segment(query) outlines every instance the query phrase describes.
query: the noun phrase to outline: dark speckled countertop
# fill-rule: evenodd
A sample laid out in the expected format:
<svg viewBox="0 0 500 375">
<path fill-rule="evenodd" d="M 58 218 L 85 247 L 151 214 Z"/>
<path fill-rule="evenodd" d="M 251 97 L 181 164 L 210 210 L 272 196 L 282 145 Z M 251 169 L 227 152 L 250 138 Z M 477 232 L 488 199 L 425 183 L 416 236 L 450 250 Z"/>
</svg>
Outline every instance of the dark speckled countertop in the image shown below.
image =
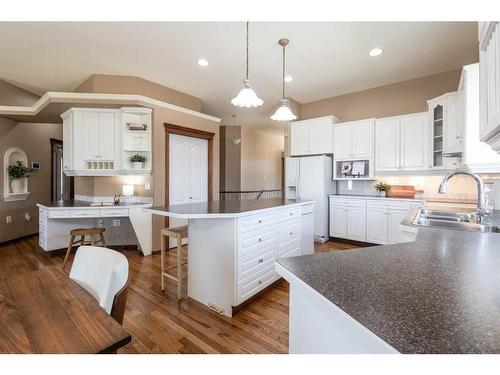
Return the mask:
<svg viewBox="0 0 500 375">
<path fill-rule="evenodd" d="M 493 234 L 420 228 L 415 242 L 280 259 L 280 264 L 393 347 L 403 353 L 500 353 L 500 233 Z M 500 217 L 500 212 L 496 211 L 494 217 Z"/>
</svg>

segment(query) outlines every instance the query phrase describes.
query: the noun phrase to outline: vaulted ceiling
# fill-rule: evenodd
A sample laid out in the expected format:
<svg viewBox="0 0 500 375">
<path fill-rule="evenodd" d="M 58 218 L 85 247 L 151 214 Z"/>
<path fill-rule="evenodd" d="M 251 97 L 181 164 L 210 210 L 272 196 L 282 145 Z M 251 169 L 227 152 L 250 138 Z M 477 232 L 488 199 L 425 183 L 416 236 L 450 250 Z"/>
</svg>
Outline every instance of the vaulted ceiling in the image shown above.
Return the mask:
<svg viewBox="0 0 500 375">
<path fill-rule="evenodd" d="M 269 117 L 281 96 L 281 50 L 277 40 L 283 37 L 289 38 L 287 71 L 295 79 L 287 85 L 288 95 L 301 103 L 453 70 L 477 61 L 477 24 L 472 22 L 258 22 L 250 23 L 250 78 L 254 89 L 264 101 L 264 106 L 254 109 L 240 109 L 232 106 L 229 100 L 239 92 L 244 76 L 245 22 L 186 22 L 132 23 L 128 22 L 76 23 L 0 23 L 0 77 L 39 94 L 49 91 L 71 91 L 92 73 L 136 75 L 201 98 L 204 104 L 204 112 L 222 118 L 224 124 L 232 124 L 231 115 L 236 113 L 238 124 L 252 126 L 273 126 Z M 367 56 L 372 47 L 381 47 L 385 51 L 382 55 L 374 58 Z M 195 62 L 202 57 L 208 60 L 209 66 L 200 67 Z"/>
</svg>

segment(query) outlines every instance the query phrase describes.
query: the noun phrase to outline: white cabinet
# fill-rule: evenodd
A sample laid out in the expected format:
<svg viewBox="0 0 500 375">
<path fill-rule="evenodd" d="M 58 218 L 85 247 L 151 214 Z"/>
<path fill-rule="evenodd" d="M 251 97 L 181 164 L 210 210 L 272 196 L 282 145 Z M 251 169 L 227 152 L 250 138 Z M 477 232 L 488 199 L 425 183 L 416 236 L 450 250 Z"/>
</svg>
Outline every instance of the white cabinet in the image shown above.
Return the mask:
<svg viewBox="0 0 500 375">
<path fill-rule="evenodd" d="M 494 22 L 479 22 L 479 49 L 480 79 L 480 134 L 481 140 L 488 143 L 498 152 L 500 152 L 500 25 L 497 21 Z"/>
<path fill-rule="evenodd" d="M 380 171 L 422 170 L 427 168 L 427 112 L 377 119 L 375 126 L 375 170 Z"/>
<path fill-rule="evenodd" d="M 330 237 L 344 238 L 363 242 L 366 241 L 366 200 L 362 199 L 341 197 L 330 197 Z"/>
<path fill-rule="evenodd" d="M 387 244 L 388 227 L 387 214 L 387 208 L 383 207 L 367 207 L 367 242 L 377 244 Z"/>
<path fill-rule="evenodd" d="M 421 201 L 409 200 L 375 199 L 368 199 L 366 204 L 367 220 L 366 228 L 367 236 L 366 242 L 380 244 L 391 244 L 407 242 L 409 238 L 401 228 L 401 223 L 411 211 L 421 205 Z"/>
<path fill-rule="evenodd" d="M 292 122 L 290 126 L 290 154 L 294 156 L 321 154 L 328 154 L 333 152 L 333 123 L 339 121 L 333 116 L 326 116 L 324 117 Z"/>
<path fill-rule="evenodd" d="M 126 107 L 119 109 L 93 108 L 72 108 L 61 115 L 63 122 L 63 140 L 64 144 L 63 153 L 64 172 L 71 176 L 83 176 L 118 175 L 131 173 L 136 174 L 149 174 L 151 170 L 151 108 L 132 108 Z M 133 169 L 130 157 L 140 153 L 146 160 L 141 169 Z M 144 130 L 136 130 L 138 125 L 144 125 Z"/>
<path fill-rule="evenodd" d="M 336 124 L 334 125 L 333 138 L 333 151 L 336 160 L 349 159 L 354 159 L 373 158 L 374 127 L 374 119 L 367 119 L 365 120 L 355 121 Z"/>
</svg>

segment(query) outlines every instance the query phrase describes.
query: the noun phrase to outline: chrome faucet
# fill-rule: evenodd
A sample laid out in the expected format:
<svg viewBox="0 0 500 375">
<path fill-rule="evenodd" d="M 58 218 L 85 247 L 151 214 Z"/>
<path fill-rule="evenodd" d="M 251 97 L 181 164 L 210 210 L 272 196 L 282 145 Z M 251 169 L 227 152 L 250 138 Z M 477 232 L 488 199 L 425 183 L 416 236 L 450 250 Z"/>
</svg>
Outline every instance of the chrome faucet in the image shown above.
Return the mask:
<svg viewBox="0 0 500 375">
<path fill-rule="evenodd" d="M 480 223 L 484 223 L 489 213 L 486 203 L 485 196 L 484 185 L 479 175 L 465 170 L 457 170 L 450 173 L 444 177 L 440 184 L 438 191 L 441 194 L 445 194 L 447 191 L 447 184 L 449 180 L 453 177 L 457 175 L 466 175 L 472 177 L 476 181 L 477 185 L 478 194 L 477 205 L 477 211 L 475 217 L 476 222 Z"/>
</svg>

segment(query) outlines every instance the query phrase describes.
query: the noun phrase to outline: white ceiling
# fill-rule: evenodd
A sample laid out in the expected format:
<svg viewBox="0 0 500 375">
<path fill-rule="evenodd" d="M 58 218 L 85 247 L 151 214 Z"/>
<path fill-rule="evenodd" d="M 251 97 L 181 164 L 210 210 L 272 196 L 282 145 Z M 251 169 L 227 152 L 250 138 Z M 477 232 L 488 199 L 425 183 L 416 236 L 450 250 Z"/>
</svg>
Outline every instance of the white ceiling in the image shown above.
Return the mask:
<svg viewBox="0 0 500 375">
<path fill-rule="evenodd" d="M 254 89 L 264 101 L 264 105 L 256 109 L 237 109 L 228 102 L 239 92 L 244 74 L 244 22 L 234 22 L 88 23 L 4 23 L 0 24 L 0 77 L 39 94 L 49 91 L 71 91 L 93 73 L 136 75 L 201 98 L 204 104 L 204 112 L 222 118 L 224 124 L 232 124 L 231 114 L 236 114 L 238 124 L 250 126 L 269 126 L 274 124 L 269 117 L 281 97 L 281 49 L 277 42 L 282 36 L 291 39 L 287 51 L 288 73 L 295 78 L 287 87 L 287 95 L 302 103 L 452 70 L 477 60 L 477 23 L 456 22 L 258 22 L 250 24 L 250 78 Z M 368 57 L 369 50 L 377 46 L 384 49 L 384 54 L 375 58 Z M 209 67 L 201 68 L 195 63 L 202 56 L 209 61 Z"/>
</svg>

